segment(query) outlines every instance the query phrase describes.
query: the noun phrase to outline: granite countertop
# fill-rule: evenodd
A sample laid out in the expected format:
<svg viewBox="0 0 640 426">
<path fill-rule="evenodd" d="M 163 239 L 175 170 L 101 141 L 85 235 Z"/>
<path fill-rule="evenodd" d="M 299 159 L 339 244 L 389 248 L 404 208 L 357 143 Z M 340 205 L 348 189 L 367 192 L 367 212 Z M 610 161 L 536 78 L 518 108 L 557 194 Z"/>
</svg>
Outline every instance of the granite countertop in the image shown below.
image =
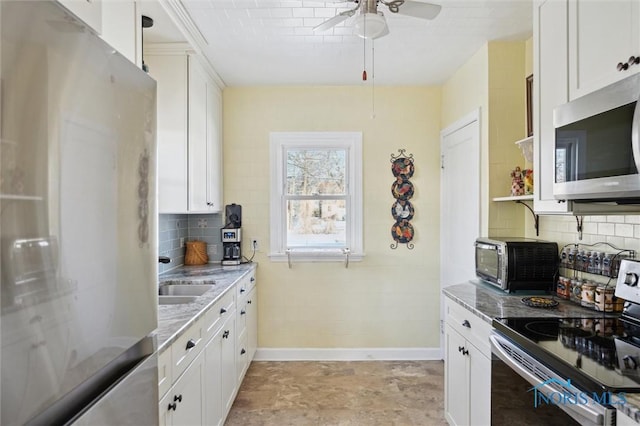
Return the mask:
<svg viewBox="0 0 640 426">
<path fill-rule="evenodd" d="M 218 264 L 210 264 L 199 266 L 182 266 L 159 276 L 159 283 L 188 284 L 208 284 L 215 283 L 215 287 L 205 293 L 192 303 L 159 305 L 158 310 L 158 326 L 155 333 L 157 337 L 158 351 L 160 353 L 170 346 L 181 334 L 185 330 L 197 320 L 239 280 L 257 267 L 257 263 L 248 263 L 235 266 L 222 266 Z"/>
<path fill-rule="evenodd" d="M 527 293 L 507 293 L 495 287 L 477 280 L 473 280 L 468 282 L 447 287 L 442 290 L 442 293 L 490 324 L 494 318 L 521 317 L 549 317 L 553 318 L 564 317 L 573 317 L 585 315 L 594 315 L 597 311 L 580 306 L 576 303 L 557 298 L 559 305 L 551 309 L 533 308 L 525 305 L 520 301 Z"/>
</svg>

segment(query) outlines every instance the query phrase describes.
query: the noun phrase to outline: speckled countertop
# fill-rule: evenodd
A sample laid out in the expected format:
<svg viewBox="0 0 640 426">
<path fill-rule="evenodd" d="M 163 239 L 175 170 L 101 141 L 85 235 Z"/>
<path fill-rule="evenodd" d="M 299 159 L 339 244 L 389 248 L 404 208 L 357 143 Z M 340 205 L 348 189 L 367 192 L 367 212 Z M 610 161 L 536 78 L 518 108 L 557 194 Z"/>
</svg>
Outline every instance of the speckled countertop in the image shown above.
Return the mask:
<svg viewBox="0 0 640 426">
<path fill-rule="evenodd" d="M 442 293 L 489 323 L 495 318 L 520 317 L 573 317 L 584 315 L 595 314 L 594 310 L 582 307 L 572 302 L 556 298 L 560 304 L 556 307 L 549 309 L 533 308 L 525 305 L 520 301 L 527 293 L 516 293 L 510 294 L 480 281 L 474 280 L 468 282 L 451 286 L 443 289 Z"/>
<path fill-rule="evenodd" d="M 214 288 L 206 292 L 193 303 L 179 304 L 159 305 L 158 314 L 158 325 L 156 332 L 159 354 L 172 344 L 179 336 L 185 330 L 205 313 L 209 307 L 213 304 L 232 287 L 237 281 L 257 267 L 256 262 L 234 266 L 222 266 L 218 264 L 210 264 L 199 266 L 183 266 L 159 276 L 159 283 L 200 284 L 208 284 L 215 283 Z"/>
</svg>

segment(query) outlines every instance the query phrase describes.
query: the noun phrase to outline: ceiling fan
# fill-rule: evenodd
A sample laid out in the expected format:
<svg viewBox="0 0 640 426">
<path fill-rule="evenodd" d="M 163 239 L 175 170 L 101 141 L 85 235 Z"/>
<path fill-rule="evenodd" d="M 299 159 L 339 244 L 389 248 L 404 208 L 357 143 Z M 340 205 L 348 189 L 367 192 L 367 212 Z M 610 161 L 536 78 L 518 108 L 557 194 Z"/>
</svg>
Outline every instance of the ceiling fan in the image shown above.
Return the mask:
<svg viewBox="0 0 640 426">
<path fill-rule="evenodd" d="M 369 38 L 374 39 L 389 34 L 389 30 L 386 21 L 382 12 L 377 10 L 380 3 L 387 7 L 391 13 L 395 13 L 425 19 L 434 19 L 439 13 L 441 9 L 440 5 L 409 0 L 324 0 L 337 3 L 355 3 L 355 8 L 344 11 L 313 28 L 314 32 L 321 31 L 325 31 L 335 26 L 349 18 L 357 14 L 354 24 L 356 34 L 363 38 Z"/>
</svg>

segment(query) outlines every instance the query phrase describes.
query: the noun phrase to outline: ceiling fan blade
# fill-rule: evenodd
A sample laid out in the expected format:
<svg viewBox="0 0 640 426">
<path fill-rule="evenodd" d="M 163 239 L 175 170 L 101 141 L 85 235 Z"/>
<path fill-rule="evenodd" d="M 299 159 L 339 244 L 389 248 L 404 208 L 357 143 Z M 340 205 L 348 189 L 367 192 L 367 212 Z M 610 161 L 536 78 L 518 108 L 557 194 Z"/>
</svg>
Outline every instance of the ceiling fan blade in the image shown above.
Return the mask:
<svg viewBox="0 0 640 426">
<path fill-rule="evenodd" d="M 321 31 L 325 31 L 337 25 L 355 14 L 357 8 L 350 10 L 344 11 L 313 28 L 313 32 Z"/>
<path fill-rule="evenodd" d="M 425 19 L 433 19 L 441 12 L 442 6 L 430 3 L 424 3 L 416 1 L 409 0 L 405 0 L 403 4 L 398 7 L 397 13 L 409 16 Z"/>
</svg>

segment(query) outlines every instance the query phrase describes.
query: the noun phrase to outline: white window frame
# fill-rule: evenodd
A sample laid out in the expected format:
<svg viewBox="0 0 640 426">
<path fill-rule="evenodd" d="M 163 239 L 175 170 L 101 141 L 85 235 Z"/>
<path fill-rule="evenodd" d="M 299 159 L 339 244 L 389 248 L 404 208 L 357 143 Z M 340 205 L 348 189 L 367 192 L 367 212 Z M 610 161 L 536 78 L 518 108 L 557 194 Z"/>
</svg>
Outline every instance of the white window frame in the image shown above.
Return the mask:
<svg viewBox="0 0 640 426">
<path fill-rule="evenodd" d="M 363 236 L 363 197 L 362 166 L 362 132 L 270 132 L 271 187 L 270 206 L 270 251 L 269 256 L 272 261 L 336 261 L 341 261 L 345 259 L 345 254 L 342 249 L 337 248 L 331 249 L 294 248 L 288 251 L 286 245 L 286 203 L 284 195 L 286 182 L 285 177 L 285 153 L 287 149 L 296 148 L 310 149 L 317 148 L 324 149 L 328 148 L 345 149 L 347 153 L 347 225 L 346 236 L 349 261 L 360 261 L 364 257 Z"/>
</svg>

